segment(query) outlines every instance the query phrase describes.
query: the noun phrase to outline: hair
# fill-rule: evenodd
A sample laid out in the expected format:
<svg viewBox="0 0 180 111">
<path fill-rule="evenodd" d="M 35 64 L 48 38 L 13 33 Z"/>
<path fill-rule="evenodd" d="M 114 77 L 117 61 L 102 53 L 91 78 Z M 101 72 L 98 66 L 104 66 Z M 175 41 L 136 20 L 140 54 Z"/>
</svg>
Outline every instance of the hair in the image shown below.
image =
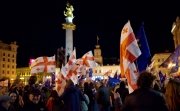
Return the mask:
<svg viewBox="0 0 180 111">
<path fill-rule="evenodd" d="M 58 96 L 58 94 L 56 90 L 52 90 L 50 96 L 50 97 L 57 98 Z"/>
<path fill-rule="evenodd" d="M 68 80 L 66 80 L 66 86 L 67 88 L 71 86 L 74 86 L 74 84 L 72 80 L 70 79 Z"/>
<path fill-rule="evenodd" d="M 120 84 L 120 88 L 126 88 L 126 85 L 124 81 L 121 81 Z"/>
<path fill-rule="evenodd" d="M 180 100 L 180 95 L 179 94 L 180 92 L 178 92 L 178 86 L 180 86 L 180 81 L 175 79 L 170 79 L 168 83 L 167 83 L 165 95 L 167 104 L 169 109 L 169 111 L 175 111 L 176 109 L 178 100 Z"/>
<path fill-rule="evenodd" d="M 138 77 L 137 83 L 138 87 L 143 88 L 151 88 L 154 80 L 155 80 L 156 77 L 151 73 L 146 71 L 143 72 L 139 74 L 141 75 Z"/>
</svg>

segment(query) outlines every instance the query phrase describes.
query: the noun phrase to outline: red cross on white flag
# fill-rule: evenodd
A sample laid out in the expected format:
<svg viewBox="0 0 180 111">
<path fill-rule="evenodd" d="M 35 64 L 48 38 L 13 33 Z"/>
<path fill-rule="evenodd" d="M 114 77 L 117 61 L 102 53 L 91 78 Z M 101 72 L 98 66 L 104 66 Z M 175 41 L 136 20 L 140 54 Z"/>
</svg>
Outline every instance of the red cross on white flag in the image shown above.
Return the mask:
<svg viewBox="0 0 180 111">
<path fill-rule="evenodd" d="M 31 73 L 36 73 L 45 72 L 50 73 L 55 72 L 55 56 L 51 56 L 53 57 L 38 57 L 31 65 Z"/>
</svg>

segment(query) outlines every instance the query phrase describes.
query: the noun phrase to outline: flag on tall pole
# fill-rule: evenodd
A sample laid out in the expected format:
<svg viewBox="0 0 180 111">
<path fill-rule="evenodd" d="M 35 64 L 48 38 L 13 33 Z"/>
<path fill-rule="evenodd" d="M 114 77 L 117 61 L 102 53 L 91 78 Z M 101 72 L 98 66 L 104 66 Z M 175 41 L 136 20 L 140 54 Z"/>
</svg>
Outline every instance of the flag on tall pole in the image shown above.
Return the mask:
<svg viewBox="0 0 180 111">
<path fill-rule="evenodd" d="M 141 52 L 137 43 L 137 41 L 134 34 L 130 24 L 130 21 L 128 21 L 124 26 L 121 32 L 120 50 L 120 64 L 121 74 L 125 76 L 127 78 L 129 90 L 130 93 L 137 88 L 137 87 L 136 83 L 137 79 L 138 76 L 136 67 L 134 63 L 134 62 L 141 54 Z"/>
<path fill-rule="evenodd" d="M 142 53 L 137 60 L 137 66 L 138 64 L 137 68 L 138 66 L 138 71 L 141 72 L 144 70 L 146 70 L 147 67 L 150 59 L 151 55 L 148 43 L 144 29 L 144 23 L 142 23 L 138 32 L 136 38 L 138 41 L 138 43 Z"/>
</svg>

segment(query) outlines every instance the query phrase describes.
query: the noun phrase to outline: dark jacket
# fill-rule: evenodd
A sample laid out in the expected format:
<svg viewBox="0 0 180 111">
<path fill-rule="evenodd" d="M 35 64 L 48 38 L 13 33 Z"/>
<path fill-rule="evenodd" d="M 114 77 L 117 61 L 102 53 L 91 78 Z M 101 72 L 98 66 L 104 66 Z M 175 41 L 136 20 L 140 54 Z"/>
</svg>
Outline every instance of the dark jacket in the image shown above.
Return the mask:
<svg viewBox="0 0 180 111">
<path fill-rule="evenodd" d="M 47 109 L 46 109 L 44 104 L 40 102 L 37 104 L 31 103 L 33 102 L 29 102 L 24 106 L 23 111 L 47 111 Z"/>
<path fill-rule="evenodd" d="M 85 97 L 83 95 L 80 90 L 73 85 L 71 86 L 66 89 L 65 90 L 63 94 L 60 98 L 63 100 L 64 104 L 64 106 L 63 111 L 81 111 L 81 101 L 85 101 Z"/>
<path fill-rule="evenodd" d="M 109 111 L 110 109 L 110 96 L 109 89 L 107 87 L 103 86 L 102 86 L 98 89 L 97 94 L 97 103 L 99 107 L 99 110 L 102 111 Z"/>
<path fill-rule="evenodd" d="M 123 88 L 119 87 L 121 88 L 116 89 L 116 94 L 118 92 L 119 93 L 123 103 L 124 103 L 124 101 L 126 97 L 129 93 L 127 88 Z"/>
<path fill-rule="evenodd" d="M 0 111 L 9 111 L 7 110 L 3 107 L 0 105 Z"/>
<path fill-rule="evenodd" d="M 136 90 L 125 98 L 125 101 L 122 111 L 168 111 L 165 100 L 163 94 L 160 93 L 152 89 L 145 89 L 147 88 L 141 89 L 141 88 Z"/>
</svg>

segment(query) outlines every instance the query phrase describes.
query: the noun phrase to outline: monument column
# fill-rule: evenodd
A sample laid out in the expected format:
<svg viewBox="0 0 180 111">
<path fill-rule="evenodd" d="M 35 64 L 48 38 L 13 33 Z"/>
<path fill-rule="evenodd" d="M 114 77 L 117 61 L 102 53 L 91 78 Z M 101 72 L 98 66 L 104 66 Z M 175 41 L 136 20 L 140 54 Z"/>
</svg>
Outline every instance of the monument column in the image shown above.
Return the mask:
<svg viewBox="0 0 180 111">
<path fill-rule="evenodd" d="M 73 17 L 74 19 L 73 13 L 74 9 L 72 5 L 68 3 L 67 2 L 66 11 L 65 9 L 64 14 L 66 18 L 65 17 L 66 22 L 62 24 L 62 28 L 66 30 L 66 34 L 65 47 L 65 64 L 67 63 L 68 59 L 68 58 L 72 52 L 73 50 L 73 29 L 74 31 L 76 27 L 77 26 L 73 24 Z"/>
</svg>

